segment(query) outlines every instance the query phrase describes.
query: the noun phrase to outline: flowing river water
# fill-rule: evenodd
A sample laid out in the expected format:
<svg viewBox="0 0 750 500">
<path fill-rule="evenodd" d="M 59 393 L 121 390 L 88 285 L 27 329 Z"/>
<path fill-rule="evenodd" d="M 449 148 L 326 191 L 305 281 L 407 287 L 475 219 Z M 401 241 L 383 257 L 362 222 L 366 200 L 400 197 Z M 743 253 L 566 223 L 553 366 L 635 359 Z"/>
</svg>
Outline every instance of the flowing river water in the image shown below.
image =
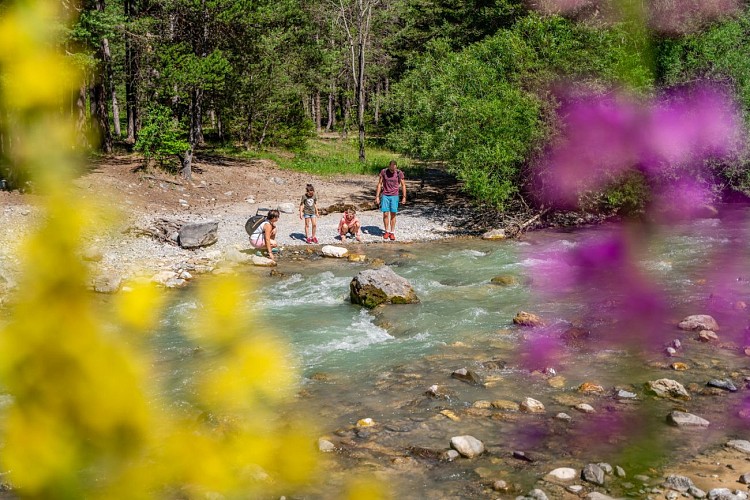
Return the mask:
<svg viewBox="0 0 750 500">
<path fill-rule="evenodd" d="M 730 208 L 720 216 L 629 231 L 634 280 L 622 275 L 622 262 L 615 257 L 610 279 L 565 281 L 556 278 L 570 273 L 568 256 L 593 240 L 619 234 L 619 226 L 609 225 L 573 230 L 545 230 L 525 235 L 522 240 L 491 242 L 471 238 L 412 244 L 401 243 L 361 246 L 359 250 L 384 262 L 413 284 L 421 303 L 368 310 L 349 303 L 349 284 L 354 275 L 371 265 L 334 259 L 293 260 L 288 250 L 279 267 L 285 276 L 273 277 L 254 268 L 243 271 L 258 284 L 245 303 L 259 311 L 261 321 L 289 344 L 301 377 L 297 407 L 318 424 L 320 435 L 336 445 L 319 483 L 307 493 L 311 498 L 335 498 L 348 479 L 372 473 L 399 498 L 512 498 L 527 491 L 551 469 L 603 462 L 621 466 L 628 476 L 608 479 L 609 492 L 640 496 L 644 486 L 631 478 L 640 473 L 656 475 L 661 466 L 734 439 L 748 439 L 750 423 L 738 417 L 747 396 L 745 377 L 750 376 L 746 352 L 750 282 L 746 238 L 750 209 Z M 176 292 L 155 341 L 158 357 L 173 379 L 178 400 L 181 380 L 191 379 L 191 347 L 178 332 L 201 310 L 192 290 Z M 690 314 L 713 314 L 720 326 L 717 341 L 699 342 L 696 333 L 679 330 L 676 324 Z M 473 459 L 440 460 L 440 454 L 449 448 L 451 436 L 472 435 L 483 442 L 487 452 Z M 690 400 L 658 398 L 643 390 L 646 382 L 664 378 L 677 380 L 689 390 Z M 689 430 L 668 425 L 665 417 L 673 410 L 686 411 L 711 421 L 707 429 Z M 521 310 L 538 314 L 547 324 L 541 328 L 519 327 L 511 320 Z M 545 404 L 544 413 L 525 413 L 514 406 L 528 396 Z M 450 376 L 461 367 L 477 373 L 476 385 Z M 710 379 L 731 380 L 737 392 L 706 386 Z M 640 299 L 651 294 L 660 308 L 642 307 Z M 490 280 L 499 275 L 511 277 L 511 284 L 497 285 Z M 583 413 L 573 408 L 580 403 L 590 404 L 595 413 Z M 357 421 L 371 417 L 375 426 L 356 428 Z M 496 480 L 506 480 L 509 490 L 493 491 Z M 581 390 L 584 382 L 603 388 L 603 392 Z M 674 357 L 665 353 L 669 345 L 677 345 Z M 572 419 L 555 418 L 562 411 Z M 672 368 L 677 361 L 685 371 Z"/>
</svg>

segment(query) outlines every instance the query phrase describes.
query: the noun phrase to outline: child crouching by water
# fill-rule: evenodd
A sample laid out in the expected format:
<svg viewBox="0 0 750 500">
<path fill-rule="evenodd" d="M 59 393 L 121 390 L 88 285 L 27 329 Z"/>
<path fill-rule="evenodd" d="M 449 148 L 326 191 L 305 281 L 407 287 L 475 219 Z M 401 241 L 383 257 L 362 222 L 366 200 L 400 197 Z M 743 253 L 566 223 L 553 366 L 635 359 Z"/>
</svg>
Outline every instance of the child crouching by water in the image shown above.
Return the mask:
<svg viewBox="0 0 750 500">
<path fill-rule="evenodd" d="M 350 234 L 354 236 L 357 241 L 361 241 L 360 230 L 360 222 L 356 215 L 355 209 L 350 208 L 345 211 L 340 221 L 338 228 L 339 236 L 342 241 Z"/>
<path fill-rule="evenodd" d="M 266 219 L 250 236 L 250 241 L 253 247 L 257 249 L 266 249 L 270 259 L 275 260 L 274 255 L 274 250 L 277 250 L 278 245 L 276 239 L 277 231 L 276 224 L 279 220 L 280 214 L 278 210 L 269 210 L 267 214 Z"/>
</svg>

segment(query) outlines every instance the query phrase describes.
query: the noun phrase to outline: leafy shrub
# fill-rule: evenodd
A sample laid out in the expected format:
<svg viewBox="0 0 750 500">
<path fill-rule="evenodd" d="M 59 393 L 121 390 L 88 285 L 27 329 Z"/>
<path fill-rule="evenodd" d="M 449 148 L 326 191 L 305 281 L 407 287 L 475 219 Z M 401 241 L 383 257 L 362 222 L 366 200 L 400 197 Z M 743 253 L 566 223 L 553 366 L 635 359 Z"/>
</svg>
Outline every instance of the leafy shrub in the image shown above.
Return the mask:
<svg viewBox="0 0 750 500">
<path fill-rule="evenodd" d="M 140 131 L 134 149 L 144 155 L 146 166 L 153 159 L 161 166 L 170 170 L 178 167 L 179 155 L 183 155 L 190 148 L 190 144 L 183 138 L 184 134 L 179 128 L 172 116 L 171 110 L 167 107 L 160 105 L 154 105 L 147 111 L 143 126 Z"/>
</svg>

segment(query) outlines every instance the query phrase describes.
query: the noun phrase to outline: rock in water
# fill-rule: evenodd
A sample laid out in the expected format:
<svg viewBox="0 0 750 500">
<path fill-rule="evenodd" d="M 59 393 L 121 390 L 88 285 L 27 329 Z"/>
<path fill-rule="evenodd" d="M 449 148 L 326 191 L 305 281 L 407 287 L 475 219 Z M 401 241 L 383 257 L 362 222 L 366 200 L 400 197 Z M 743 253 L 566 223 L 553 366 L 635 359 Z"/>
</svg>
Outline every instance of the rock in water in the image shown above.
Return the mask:
<svg viewBox="0 0 750 500">
<path fill-rule="evenodd" d="M 321 252 L 325 257 L 341 258 L 345 256 L 348 252 L 347 248 L 330 245 L 326 245 L 321 248 Z"/>
<path fill-rule="evenodd" d="M 218 240 L 218 222 L 214 221 L 185 224 L 179 231 L 178 242 L 182 248 L 195 248 L 212 245 Z"/>
<path fill-rule="evenodd" d="M 599 465 L 595 464 L 587 464 L 581 472 L 581 479 L 588 482 L 599 485 L 603 485 L 605 480 L 605 472 Z"/>
<path fill-rule="evenodd" d="M 461 436 L 456 436 L 451 438 L 451 446 L 463 456 L 469 458 L 477 456 L 484 452 L 485 448 L 482 442 L 474 437 L 469 435 L 465 435 Z"/>
<path fill-rule="evenodd" d="M 350 284 L 350 295 L 352 304 L 360 304 L 370 309 L 384 303 L 399 304 L 419 303 L 419 300 L 411 284 L 404 278 L 398 275 L 389 266 L 383 266 L 377 269 L 370 269 L 364 270 L 354 277 Z"/>
<path fill-rule="evenodd" d="M 709 315 L 692 315 L 687 317 L 678 325 L 681 330 L 704 330 L 719 331 L 719 326 L 715 319 Z"/>
<path fill-rule="evenodd" d="M 545 326 L 544 321 L 538 316 L 532 313 L 529 313 L 524 311 L 520 311 L 513 319 L 513 323 L 522 326 L 534 327 Z"/>
<path fill-rule="evenodd" d="M 676 381 L 664 378 L 653 381 L 649 381 L 646 385 L 646 389 L 654 393 L 659 397 L 683 399 L 687 400 L 691 399 L 690 395 L 684 387 L 683 385 Z"/>
<path fill-rule="evenodd" d="M 667 422 L 678 427 L 683 427 L 704 428 L 709 426 L 710 422 L 698 416 L 686 412 L 674 411 L 667 416 Z"/>
</svg>

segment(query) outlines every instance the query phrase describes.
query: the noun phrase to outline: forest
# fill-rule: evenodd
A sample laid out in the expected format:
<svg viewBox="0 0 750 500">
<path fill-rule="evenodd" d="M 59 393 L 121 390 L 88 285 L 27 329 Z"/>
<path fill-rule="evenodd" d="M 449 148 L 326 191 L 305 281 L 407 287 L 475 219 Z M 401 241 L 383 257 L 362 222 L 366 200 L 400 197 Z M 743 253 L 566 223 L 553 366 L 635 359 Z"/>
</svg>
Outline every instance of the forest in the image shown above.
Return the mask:
<svg viewBox="0 0 750 500">
<path fill-rule="evenodd" d="M 194 154 L 219 146 L 223 152 L 255 152 L 278 148 L 300 153 L 314 134 L 333 133 L 357 142 L 360 162 L 365 160 L 370 144 L 378 144 L 417 160 L 443 162 L 479 203 L 503 210 L 534 201 L 533 167 L 562 126 L 556 113 L 567 98 L 624 93 L 634 100 L 654 98 L 702 81 L 735 97 L 744 117 L 750 105 L 750 8 L 730 2 L 694 2 L 678 13 L 670 1 L 622 2 L 618 9 L 600 1 L 530 3 L 516 0 L 132 0 L 85 0 L 79 5 L 66 3 L 73 25 L 59 24 L 56 41 L 83 76 L 84 82 L 63 111 L 75 118 L 79 149 L 106 154 L 119 150 L 136 151 L 175 173 L 190 178 Z M 626 176 L 615 176 L 600 190 L 582 198 L 583 205 L 596 210 L 637 211 L 648 201 L 646 182 L 637 170 Z M 730 158 L 710 163 L 700 177 L 716 192 L 750 189 L 743 146 L 737 146 Z M 14 143 L 12 114 L 0 118 L 0 171 L 7 189 L 24 188 L 26 174 L 9 160 Z"/>
</svg>

